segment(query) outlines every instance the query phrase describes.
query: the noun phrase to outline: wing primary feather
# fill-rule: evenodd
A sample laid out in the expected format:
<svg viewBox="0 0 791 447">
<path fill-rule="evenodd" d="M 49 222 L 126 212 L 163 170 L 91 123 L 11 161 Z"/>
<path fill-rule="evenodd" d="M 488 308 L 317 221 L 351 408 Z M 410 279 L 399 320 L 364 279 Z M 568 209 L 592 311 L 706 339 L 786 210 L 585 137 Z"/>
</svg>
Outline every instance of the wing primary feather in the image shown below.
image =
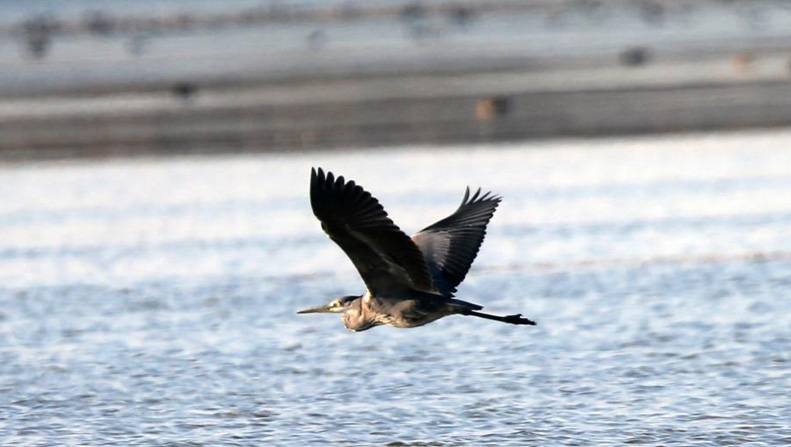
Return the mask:
<svg viewBox="0 0 791 447">
<path fill-rule="evenodd" d="M 415 235 L 413 239 L 423 253 L 432 275 L 435 286 L 446 296 L 452 296 L 465 277 L 480 248 L 486 233 L 486 228 L 500 201 L 500 197 L 490 192 L 483 193 L 480 187 L 471 196 L 469 187 L 467 187 L 461 204 L 453 214 L 427 227 Z"/>
<path fill-rule="evenodd" d="M 407 289 L 436 293 L 429 270 L 421 252 L 414 242 L 395 225 L 379 202 L 368 192 L 353 181 L 319 168 L 311 170 L 311 204 L 314 214 L 322 222 L 322 227 L 332 240 L 338 244 L 352 261 L 371 292 L 377 294 Z"/>
</svg>

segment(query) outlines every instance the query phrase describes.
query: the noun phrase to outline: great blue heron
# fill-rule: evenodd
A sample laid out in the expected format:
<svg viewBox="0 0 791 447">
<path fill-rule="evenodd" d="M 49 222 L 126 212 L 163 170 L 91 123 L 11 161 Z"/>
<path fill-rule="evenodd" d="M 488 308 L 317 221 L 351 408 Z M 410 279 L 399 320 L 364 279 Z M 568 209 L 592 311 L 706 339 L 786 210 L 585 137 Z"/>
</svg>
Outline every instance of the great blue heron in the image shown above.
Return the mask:
<svg viewBox="0 0 791 447">
<path fill-rule="evenodd" d="M 297 313 L 342 313 L 344 325 L 352 331 L 362 331 L 383 324 L 404 328 L 421 326 L 446 316 L 456 314 L 474 316 L 512 324 L 535 325 L 533 321 L 517 315 L 499 316 L 478 312 L 483 306 L 453 298 L 457 286 L 463 281 L 484 239 L 486 227 L 501 199 L 489 192 L 482 194 L 480 189 L 471 196 L 468 188 L 458 209 L 451 215 L 425 228 L 410 238 L 396 226 L 376 199 L 353 181 L 345 181 L 343 176 L 335 177 L 332 173 L 313 168 L 311 172 L 310 200 L 314 214 L 321 222 L 322 228 L 343 250 L 352 261 L 367 287 L 365 294 L 339 297 L 326 305 L 302 310 Z"/>
</svg>

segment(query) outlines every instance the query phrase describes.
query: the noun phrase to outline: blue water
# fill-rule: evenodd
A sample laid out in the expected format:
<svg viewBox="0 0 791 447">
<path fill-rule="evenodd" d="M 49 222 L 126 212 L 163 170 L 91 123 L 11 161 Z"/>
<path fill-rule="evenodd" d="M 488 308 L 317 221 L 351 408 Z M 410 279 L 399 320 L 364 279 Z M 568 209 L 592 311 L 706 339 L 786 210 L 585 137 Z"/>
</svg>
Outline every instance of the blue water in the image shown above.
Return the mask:
<svg viewBox="0 0 791 447">
<path fill-rule="evenodd" d="M 447 148 L 407 148 L 370 152 L 5 164 L 0 172 L 0 445 L 626 445 L 786 445 L 791 443 L 791 299 L 791 132 L 774 132 Z M 377 328 L 358 334 L 346 332 L 337 316 L 295 315 L 297 309 L 362 289 L 352 266 L 320 229 L 306 202 L 308 171 L 315 164 L 353 177 L 379 197 L 401 228 L 412 232 L 454 210 L 466 184 L 481 185 L 505 196 L 474 268 L 458 295 L 485 305 L 491 313 L 522 313 L 540 322 L 537 327 L 512 326 L 466 317 L 450 317 L 418 329 Z"/>
</svg>

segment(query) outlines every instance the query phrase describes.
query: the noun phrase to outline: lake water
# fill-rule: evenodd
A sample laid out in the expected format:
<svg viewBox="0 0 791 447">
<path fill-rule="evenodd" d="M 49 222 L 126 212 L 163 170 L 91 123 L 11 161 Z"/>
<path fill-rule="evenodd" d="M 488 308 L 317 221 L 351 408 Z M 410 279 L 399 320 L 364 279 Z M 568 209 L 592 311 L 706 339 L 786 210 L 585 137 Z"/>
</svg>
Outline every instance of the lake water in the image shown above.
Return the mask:
<svg viewBox="0 0 791 447">
<path fill-rule="evenodd" d="M 791 445 L 791 158 L 791 130 L 762 132 L 441 148 L 418 147 L 371 151 L 0 164 L 0 444 L 5 445 L 530 445 Z M 415 231 L 456 209 L 466 184 L 491 189 L 504 197 L 473 269 L 459 291 L 459 297 L 484 304 L 491 313 L 522 313 L 540 323 L 537 327 L 515 326 L 466 317 L 450 317 L 417 329 L 376 328 L 362 333 L 347 333 L 337 316 L 294 314 L 297 309 L 363 290 L 352 264 L 322 232 L 308 205 L 309 167 L 321 166 L 357 180 L 379 198 L 402 229 Z"/>
</svg>

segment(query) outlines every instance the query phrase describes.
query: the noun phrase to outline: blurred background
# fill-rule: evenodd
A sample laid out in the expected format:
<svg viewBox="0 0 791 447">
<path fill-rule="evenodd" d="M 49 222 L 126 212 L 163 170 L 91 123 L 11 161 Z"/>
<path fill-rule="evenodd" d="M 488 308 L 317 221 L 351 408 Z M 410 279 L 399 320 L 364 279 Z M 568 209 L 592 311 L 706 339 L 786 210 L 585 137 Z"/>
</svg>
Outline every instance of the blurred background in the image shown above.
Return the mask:
<svg viewBox="0 0 791 447">
<path fill-rule="evenodd" d="M 188 152 L 289 151 L 307 148 L 387 146 L 416 143 L 480 142 L 569 135 L 603 135 L 787 125 L 791 120 L 788 90 L 791 79 L 791 6 L 784 1 L 542 0 L 514 1 L 379 0 L 370 2 L 328 1 L 184 1 L 96 2 L 69 0 L 58 2 L 0 1 L 0 133 L 0 154 L 7 157 L 18 151 L 51 156 Z"/>
<path fill-rule="evenodd" d="M 791 3 L 783 1 L 686 0 L 296 1 L 0 1 L 0 445 L 678 445 L 791 445 L 791 298 Z M 353 179 L 379 198 L 396 223 L 409 235 L 454 211 L 468 184 L 504 196 L 480 253 L 457 296 L 499 314 L 523 313 L 540 324 L 529 329 L 453 316 L 411 331 L 384 327 L 348 334 L 336 316 L 296 316 L 295 310 L 364 290 L 354 267 L 320 229 L 308 202 L 309 171 L 315 165 Z"/>
</svg>

